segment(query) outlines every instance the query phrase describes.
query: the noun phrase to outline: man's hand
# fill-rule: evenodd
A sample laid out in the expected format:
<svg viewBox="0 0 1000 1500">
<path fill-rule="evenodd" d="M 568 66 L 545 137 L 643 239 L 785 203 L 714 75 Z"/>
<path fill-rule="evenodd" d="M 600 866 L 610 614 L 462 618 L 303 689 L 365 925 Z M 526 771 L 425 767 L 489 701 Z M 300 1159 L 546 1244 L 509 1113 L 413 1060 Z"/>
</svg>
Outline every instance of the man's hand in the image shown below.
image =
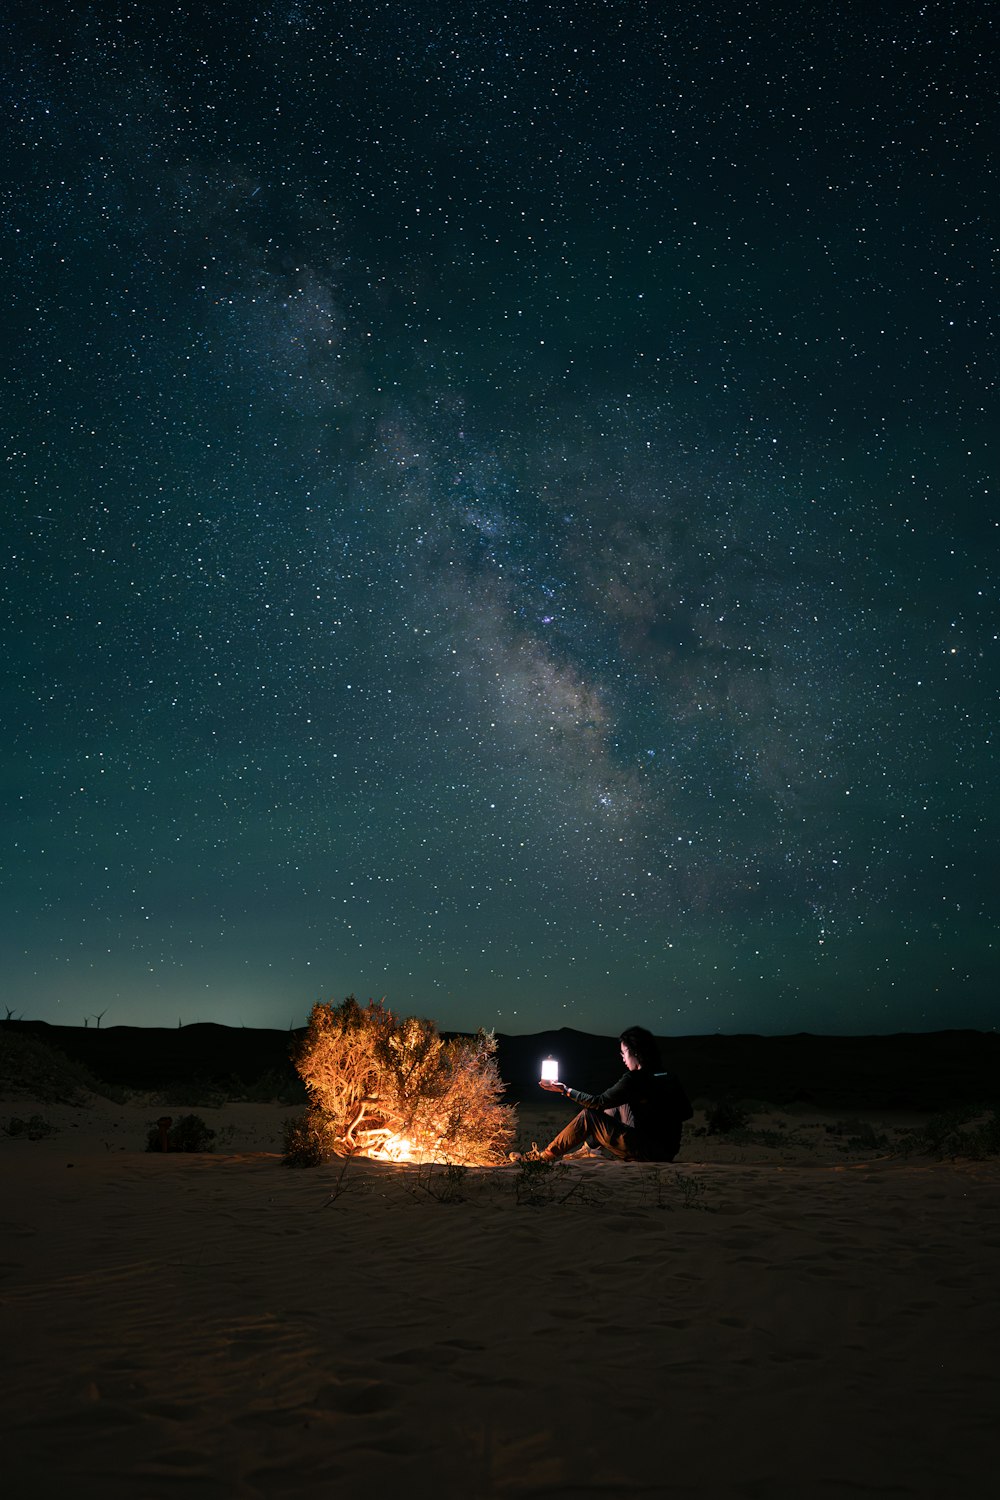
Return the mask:
<svg viewBox="0 0 1000 1500">
<path fill-rule="evenodd" d="M 555 1092 L 565 1095 L 566 1089 L 566 1085 L 562 1083 L 548 1080 L 541 1080 L 539 1086 L 546 1091 Z"/>
</svg>

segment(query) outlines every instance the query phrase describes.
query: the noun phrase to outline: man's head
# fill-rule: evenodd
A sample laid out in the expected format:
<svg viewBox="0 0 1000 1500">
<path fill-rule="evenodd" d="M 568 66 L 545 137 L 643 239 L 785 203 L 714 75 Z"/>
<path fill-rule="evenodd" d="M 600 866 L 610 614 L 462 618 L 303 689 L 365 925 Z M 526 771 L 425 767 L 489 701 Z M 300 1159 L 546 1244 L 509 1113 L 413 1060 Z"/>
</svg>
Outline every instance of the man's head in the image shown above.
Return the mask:
<svg viewBox="0 0 1000 1500">
<path fill-rule="evenodd" d="M 659 1047 L 653 1035 L 644 1028 L 636 1026 L 628 1028 L 620 1034 L 620 1041 L 622 1058 L 629 1071 L 635 1071 L 644 1068 L 655 1070 L 661 1066 Z"/>
</svg>

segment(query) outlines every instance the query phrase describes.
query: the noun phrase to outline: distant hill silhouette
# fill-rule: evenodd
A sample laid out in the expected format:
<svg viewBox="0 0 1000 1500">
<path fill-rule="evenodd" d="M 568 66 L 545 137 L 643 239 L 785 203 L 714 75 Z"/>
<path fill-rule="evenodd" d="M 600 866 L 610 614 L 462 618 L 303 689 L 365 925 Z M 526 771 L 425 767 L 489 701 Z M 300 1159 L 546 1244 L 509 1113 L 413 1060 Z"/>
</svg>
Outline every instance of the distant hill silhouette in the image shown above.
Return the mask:
<svg viewBox="0 0 1000 1500">
<path fill-rule="evenodd" d="M 828 1108 L 939 1110 L 954 1105 L 996 1101 L 1000 1094 L 1000 1035 L 969 1030 L 859 1037 L 726 1035 L 662 1038 L 665 1066 L 678 1075 L 693 1100 L 715 1100 L 728 1097 L 786 1105 L 798 1102 Z M 225 1089 L 254 1084 L 267 1075 L 293 1089 L 298 1080 L 290 1056 L 302 1032 L 233 1027 L 200 1022 L 175 1029 L 122 1026 L 83 1028 L 11 1019 L 0 1026 L 33 1034 L 85 1065 L 105 1083 L 137 1089 L 161 1089 L 177 1083 L 206 1084 Z M 617 1038 L 563 1028 L 526 1035 L 498 1034 L 498 1065 L 512 1100 L 539 1103 L 546 1099 L 537 1086 L 542 1059 L 552 1053 L 559 1061 L 561 1079 L 585 1090 L 599 1090 L 614 1081 L 622 1071 Z"/>
</svg>

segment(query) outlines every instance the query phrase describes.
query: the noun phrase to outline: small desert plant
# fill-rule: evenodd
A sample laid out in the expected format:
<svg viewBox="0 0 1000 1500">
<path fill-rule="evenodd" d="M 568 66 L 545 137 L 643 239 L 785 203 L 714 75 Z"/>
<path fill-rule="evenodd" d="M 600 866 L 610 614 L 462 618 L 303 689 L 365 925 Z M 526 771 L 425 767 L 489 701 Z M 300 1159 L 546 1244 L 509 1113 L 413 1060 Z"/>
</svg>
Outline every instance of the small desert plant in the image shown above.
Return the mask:
<svg viewBox="0 0 1000 1500">
<path fill-rule="evenodd" d="M 83 1102 L 87 1093 L 98 1093 L 110 1096 L 110 1091 L 81 1063 L 68 1057 L 38 1036 L 6 1026 L 0 1026 L 0 1090 L 6 1093 L 24 1094 L 43 1101 L 76 1104 Z"/>
<path fill-rule="evenodd" d="M 890 1147 L 889 1135 L 877 1131 L 870 1121 L 849 1121 L 838 1127 L 832 1132 L 842 1138 L 838 1142 L 838 1149 L 846 1153 L 860 1151 L 883 1151 Z"/>
<path fill-rule="evenodd" d="M 611 1189 L 607 1183 L 591 1178 L 578 1176 L 571 1186 L 555 1200 L 559 1205 L 572 1200 L 576 1206 L 598 1207 L 604 1204 L 611 1195 Z"/>
<path fill-rule="evenodd" d="M 639 1202 L 641 1207 L 650 1206 L 662 1209 L 672 1207 L 666 1188 L 663 1171 L 656 1167 L 642 1168 L 638 1176 L 640 1195 Z"/>
<path fill-rule="evenodd" d="M 660 1209 L 673 1210 L 677 1208 L 709 1210 L 709 1206 L 704 1200 L 706 1185 L 702 1178 L 657 1167 L 644 1169 L 641 1180 L 641 1206 L 649 1201 L 652 1206 Z"/>
<path fill-rule="evenodd" d="M 215 1133 L 200 1116 L 190 1114 L 179 1117 L 176 1121 L 168 1120 L 151 1125 L 148 1132 L 146 1151 L 159 1152 L 165 1149 L 171 1152 L 201 1153 L 214 1151 Z"/>
<path fill-rule="evenodd" d="M 536 1207 L 553 1204 L 558 1206 L 572 1200 L 578 1205 L 597 1206 L 604 1202 L 610 1192 L 606 1184 L 588 1177 L 572 1174 L 562 1161 L 526 1156 L 520 1160 L 513 1186 L 515 1202 L 520 1206 Z"/>
<path fill-rule="evenodd" d="M 4 1125 L 0 1125 L 0 1129 L 7 1135 L 13 1138 L 25 1138 L 32 1141 L 43 1139 L 58 1132 L 58 1127 L 52 1124 L 39 1115 L 35 1114 L 28 1119 L 13 1117 Z"/>
<path fill-rule="evenodd" d="M 432 1021 L 414 1018 L 400 1020 L 379 1001 L 362 1008 L 351 996 L 340 1005 L 316 1003 L 294 1061 L 310 1097 L 309 1117 L 318 1136 L 331 1141 L 338 1154 L 360 1153 L 392 1160 L 419 1160 L 483 1165 L 503 1160 L 513 1132 L 513 1109 L 499 1102 L 504 1089 L 495 1062 L 496 1041 L 492 1034 L 481 1031 L 474 1037 L 441 1038 Z"/>
<path fill-rule="evenodd" d="M 751 1118 L 749 1110 L 741 1102 L 731 1098 L 726 1098 L 708 1106 L 706 1113 L 706 1126 L 708 1134 L 729 1134 L 747 1127 Z"/>
<path fill-rule="evenodd" d="M 333 1133 L 321 1110 L 311 1110 L 301 1115 L 287 1119 L 284 1124 L 283 1165 L 294 1168 L 310 1168 L 320 1166 L 334 1151 L 335 1141 Z"/>
<path fill-rule="evenodd" d="M 552 1202 L 561 1177 L 565 1174 L 566 1168 L 546 1159 L 524 1156 L 518 1164 L 518 1171 L 514 1184 L 515 1199 L 518 1205 L 536 1206 Z"/>
<path fill-rule="evenodd" d="M 688 1210 L 696 1209 L 709 1211 L 709 1206 L 704 1200 L 706 1189 L 706 1184 L 703 1179 L 685 1174 L 677 1177 L 676 1184 L 681 1200 L 682 1206 Z"/>
<path fill-rule="evenodd" d="M 978 1160 L 1000 1154 L 1000 1106 L 973 1105 L 941 1113 L 932 1117 L 921 1126 L 903 1136 L 899 1143 L 903 1154 L 917 1153 L 941 1156 L 965 1157 Z"/>
<path fill-rule="evenodd" d="M 779 1129 L 757 1128 L 744 1128 L 732 1132 L 732 1140 L 739 1145 L 755 1146 L 775 1150 L 793 1146 L 797 1149 L 812 1150 L 816 1149 L 816 1142 L 808 1137 L 797 1132 L 787 1133 Z"/>
<path fill-rule="evenodd" d="M 449 1163 L 442 1169 L 437 1169 L 431 1164 L 417 1169 L 415 1188 L 443 1204 L 456 1204 L 465 1201 L 465 1192 L 468 1167 L 455 1163 Z"/>
<path fill-rule="evenodd" d="M 354 1159 L 350 1154 L 342 1158 L 339 1168 L 334 1178 L 326 1199 L 319 1207 L 321 1209 L 329 1206 L 336 1201 L 347 1192 L 358 1190 L 364 1192 L 370 1191 L 370 1184 L 361 1182 L 355 1174 L 348 1174 L 348 1169 Z"/>
</svg>

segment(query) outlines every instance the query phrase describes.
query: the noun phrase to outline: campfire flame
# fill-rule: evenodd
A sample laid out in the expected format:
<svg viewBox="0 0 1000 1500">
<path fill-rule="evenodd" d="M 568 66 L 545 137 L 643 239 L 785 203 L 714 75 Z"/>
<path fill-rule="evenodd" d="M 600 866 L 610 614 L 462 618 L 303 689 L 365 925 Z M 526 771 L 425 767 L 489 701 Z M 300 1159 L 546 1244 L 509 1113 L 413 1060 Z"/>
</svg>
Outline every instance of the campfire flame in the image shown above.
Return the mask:
<svg viewBox="0 0 1000 1500">
<path fill-rule="evenodd" d="M 415 1164 L 445 1164 L 450 1159 L 438 1143 L 430 1145 L 420 1144 L 400 1134 L 378 1129 L 367 1131 L 358 1131 L 352 1138 L 350 1144 L 351 1153 L 364 1156 L 370 1159 L 385 1162 Z"/>
<path fill-rule="evenodd" d="M 392 1135 L 379 1147 L 372 1147 L 368 1153 L 373 1159 L 397 1162 L 412 1162 L 419 1159 L 414 1153 L 410 1140 L 398 1135 Z"/>
</svg>

